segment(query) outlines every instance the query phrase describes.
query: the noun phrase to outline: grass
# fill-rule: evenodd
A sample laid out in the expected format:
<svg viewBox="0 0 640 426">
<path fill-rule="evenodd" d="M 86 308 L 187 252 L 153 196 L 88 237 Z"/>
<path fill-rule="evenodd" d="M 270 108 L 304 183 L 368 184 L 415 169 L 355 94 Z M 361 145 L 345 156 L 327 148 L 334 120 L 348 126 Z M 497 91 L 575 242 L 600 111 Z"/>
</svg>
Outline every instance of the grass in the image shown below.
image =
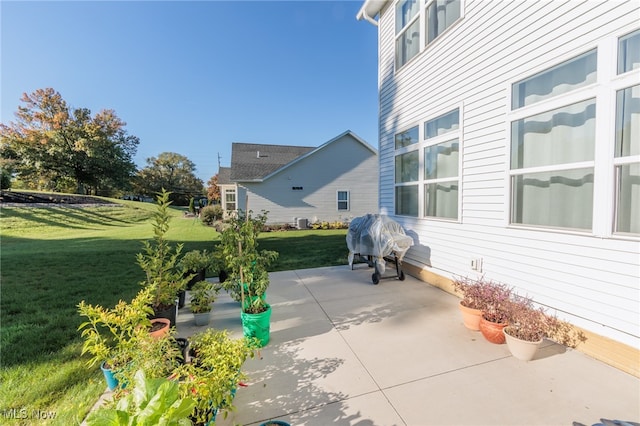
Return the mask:
<svg viewBox="0 0 640 426">
<path fill-rule="evenodd" d="M 151 216 L 155 210 L 154 204 L 120 201 L 121 207 L 63 208 L 1 208 L 0 215 L 1 258 L 0 263 L 2 284 L 0 303 L 0 418 L 5 419 L 13 413 L 28 418 L 11 421 L 16 425 L 43 424 L 67 425 L 80 423 L 106 386 L 97 366 L 89 368 L 80 353 L 82 343 L 77 328 L 81 321 L 75 306 L 82 300 L 111 307 L 120 299 L 130 300 L 137 292 L 144 274 L 135 261 L 136 253 L 141 251 L 142 241 L 152 237 Z M 346 230 L 300 231 L 263 233 L 260 238 L 261 248 L 279 251 L 280 256 L 272 271 L 347 264 Z M 173 208 L 174 217 L 168 236 L 172 243 L 184 243 L 184 251 L 199 249 L 213 250 L 220 236 L 211 228 L 203 226 L 197 219 L 182 219 L 182 209 Z M 43 422 L 33 415 L 39 412 L 55 412 L 55 418 Z"/>
</svg>

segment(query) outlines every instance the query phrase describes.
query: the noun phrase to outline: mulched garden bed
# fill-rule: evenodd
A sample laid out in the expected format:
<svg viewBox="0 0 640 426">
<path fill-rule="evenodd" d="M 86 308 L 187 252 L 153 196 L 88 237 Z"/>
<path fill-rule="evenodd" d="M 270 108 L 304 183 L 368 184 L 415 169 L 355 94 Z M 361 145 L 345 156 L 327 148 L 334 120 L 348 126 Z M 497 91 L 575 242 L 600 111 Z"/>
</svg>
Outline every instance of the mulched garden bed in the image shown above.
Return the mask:
<svg viewBox="0 0 640 426">
<path fill-rule="evenodd" d="M 23 206 L 27 207 L 48 206 L 72 206 L 76 207 L 85 206 L 112 206 L 117 205 L 110 201 L 95 197 L 83 195 L 69 194 L 45 193 L 38 193 L 14 191 L 3 191 L 0 192 L 0 204 L 7 206 Z"/>
</svg>

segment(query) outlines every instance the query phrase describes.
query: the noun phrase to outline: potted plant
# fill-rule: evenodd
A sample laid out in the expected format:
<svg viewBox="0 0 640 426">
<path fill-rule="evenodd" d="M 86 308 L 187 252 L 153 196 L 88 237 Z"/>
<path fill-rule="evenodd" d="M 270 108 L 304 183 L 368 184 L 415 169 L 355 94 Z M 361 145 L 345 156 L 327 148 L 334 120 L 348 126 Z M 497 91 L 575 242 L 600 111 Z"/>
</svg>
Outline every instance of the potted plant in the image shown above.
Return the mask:
<svg viewBox="0 0 640 426">
<path fill-rule="evenodd" d="M 191 298 L 190 309 L 194 316 L 195 324 L 200 326 L 209 324 L 210 320 L 210 315 L 212 308 L 211 304 L 215 301 L 217 295 L 217 291 L 214 287 L 213 284 L 207 281 L 202 281 L 195 284 L 192 289 Z"/>
<path fill-rule="evenodd" d="M 462 314 L 464 325 L 471 330 L 478 331 L 483 309 L 487 305 L 486 297 L 489 293 L 491 283 L 480 278 L 476 280 L 464 277 L 466 278 L 459 278 L 453 281 L 454 290 L 462 296 L 462 298 L 459 303 L 459 308 Z"/>
<path fill-rule="evenodd" d="M 513 356 L 524 361 L 529 361 L 533 358 L 544 338 L 548 337 L 566 346 L 573 347 L 586 340 L 584 334 L 574 328 L 568 323 L 560 320 L 554 315 L 549 315 L 544 307 L 534 306 L 532 298 L 514 295 L 509 320 L 509 325 L 503 329 L 507 345 Z"/>
<path fill-rule="evenodd" d="M 101 407 L 89 414 L 86 420 L 87 426 L 110 425 L 182 425 L 186 426 L 192 424 L 189 418 L 195 406 L 195 401 L 189 396 L 181 396 L 178 384 L 165 378 L 149 378 L 145 376 L 144 371 L 140 370 L 135 374 L 133 381 L 134 389 L 123 398 Z"/>
<path fill-rule="evenodd" d="M 206 250 L 192 250 L 185 253 L 179 262 L 179 266 L 185 276 L 191 275 L 186 287 L 189 291 L 197 282 L 205 281 L 207 271 L 215 267 L 216 265 L 216 260 L 213 254 L 209 252 Z"/>
<path fill-rule="evenodd" d="M 192 397 L 195 401 L 195 406 L 190 417 L 193 423 L 197 425 L 209 424 L 221 411 L 225 412 L 234 410 L 233 401 L 237 387 L 246 377 L 241 370 L 242 366 L 247 359 L 254 356 L 258 344 L 255 339 L 232 339 L 226 330 L 222 331 L 208 329 L 190 337 L 190 361 L 174 370 L 172 377 L 179 380 L 180 394 L 184 397 Z"/>
<path fill-rule="evenodd" d="M 479 325 L 480 331 L 488 342 L 499 344 L 505 344 L 505 339 L 502 329 L 508 325 L 513 305 L 513 301 L 511 297 L 512 292 L 512 288 L 504 284 L 498 283 L 490 281 L 483 294 L 483 303 L 485 304 Z"/>
<path fill-rule="evenodd" d="M 459 308 L 462 313 L 464 325 L 468 328 L 475 331 L 480 330 L 480 325 L 483 314 L 486 314 L 486 321 L 499 322 L 506 320 L 507 313 L 508 313 L 511 291 L 507 286 L 481 277 L 477 279 L 468 278 L 459 278 L 453 281 L 454 291 L 463 296 L 459 303 Z"/>
<path fill-rule="evenodd" d="M 82 355 L 87 353 L 92 356 L 88 363 L 89 365 L 100 364 L 109 388 L 113 391 L 118 385 L 117 376 L 131 360 L 139 347 L 139 343 L 149 332 L 151 328 L 151 322 L 148 317 L 151 312 L 150 303 L 154 290 L 152 286 L 140 291 L 130 303 L 120 300 L 114 308 L 107 308 L 97 305 L 91 305 L 82 300 L 78 306 L 79 315 L 86 317 L 87 321 L 80 324 L 79 329 L 84 340 Z"/>
<path fill-rule="evenodd" d="M 243 330 L 246 337 L 257 337 L 264 347 L 268 342 L 269 338 L 271 307 L 266 301 L 266 291 L 269 285 L 269 278 L 267 268 L 278 256 L 278 252 L 258 249 L 258 237 L 267 219 L 267 212 L 263 211 L 260 215 L 252 216 L 251 210 L 244 214 L 241 210 L 237 217 L 231 219 L 227 228 L 222 232 L 218 248 L 220 257 L 224 262 L 228 278 L 221 286 L 230 292 L 233 298 L 241 302 L 241 316 L 243 323 Z"/>
<path fill-rule="evenodd" d="M 170 193 L 164 190 L 157 197 L 157 209 L 153 221 L 154 236 L 152 241 L 143 241 L 143 252 L 137 254 L 137 264 L 145 271 L 146 279 L 141 284 L 146 287 L 154 288 L 151 304 L 153 311 L 153 317 L 166 318 L 170 320 L 171 326 L 175 326 L 177 313 L 176 302 L 179 292 L 185 289 L 189 277 L 185 277 L 182 272 L 177 266 L 183 248 L 183 244 L 178 244 L 175 248 L 170 245 L 166 237 L 169 227 L 170 216 L 169 211 L 170 204 L 169 197 Z"/>
</svg>

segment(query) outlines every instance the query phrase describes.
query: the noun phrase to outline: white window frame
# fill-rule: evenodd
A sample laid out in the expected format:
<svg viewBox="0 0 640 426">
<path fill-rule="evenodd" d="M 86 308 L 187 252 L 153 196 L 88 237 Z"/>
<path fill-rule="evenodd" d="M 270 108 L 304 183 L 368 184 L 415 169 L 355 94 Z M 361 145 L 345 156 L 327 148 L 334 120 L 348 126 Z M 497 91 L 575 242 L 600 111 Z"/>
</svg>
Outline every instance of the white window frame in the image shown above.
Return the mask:
<svg viewBox="0 0 640 426">
<path fill-rule="evenodd" d="M 423 157 L 422 166 L 422 208 L 421 217 L 432 220 L 438 220 L 456 222 L 460 222 L 461 195 L 462 145 L 462 107 L 459 106 L 423 121 L 422 126 L 423 135 L 422 152 Z M 425 150 L 430 147 L 439 145 L 458 140 L 458 159 L 457 170 L 458 172 L 456 176 L 428 179 L 425 172 L 426 163 Z M 458 193 L 457 196 L 457 209 L 456 218 L 436 216 L 428 216 L 427 211 L 428 195 L 425 189 L 427 185 L 442 183 L 450 183 L 457 182 Z M 458 110 L 458 128 L 442 134 L 427 138 L 425 128 L 427 123 L 447 115 Z"/>
<path fill-rule="evenodd" d="M 232 212 L 237 211 L 237 189 L 235 188 L 225 188 L 224 195 L 224 207 L 225 211 Z M 228 201 L 227 196 L 228 196 L 232 194 L 234 199 L 233 203 L 235 207 L 231 210 L 228 206 Z"/>
<path fill-rule="evenodd" d="M 462 103 L 451 104 L 424 118 L 405 127 L 393 134 L 394 147 L 396 136 L 418 127 L 418 142 L 394 149 L 393 162 L 394 189 L 393 194 L 393 215 L 433 221 L 441 221 L 461 223 L 462 193 L 462 165 L 464 140 L 463 133 L 464 116 Z M 457 177 L 436 178 L 427 180 L 425 174 L 425 148 L 450 141 L 458 139 L 458 173 Z M 425 185 L 443 182 L 458 181 L 457 218 L 430 216 L 426 216 L 426 201 Z M 396 182 L 396 157 L 415 151 L 418 155 L 418 180 L 405 182 Z M 458 110 L 458 128 L 440 135 L 425 139 L 425 124 L 428 122 Z M 398 213 L 397 198 L 397 190 L 401 187 L 417 187 L 417 214 L 413 215 Z"/>
<path fill-rule="evenodd" d="M 505 227 L 527 229 L 583 235 L 591 235 L 604 238 L 628 239 L 637 240 L 640 235 L 615 232 L 616 211 L 615 206 L 617 193 L 615 175 L 617 166 L 640 161 L 640 156 L 615 158 L 615 139 L 616 95 L 617 91 L 640 83 L 640 69 L 632 70 L 617 76 L 618 39 L 632 32 L 628 30 L 588 46 L 581 52 L 571 52 L 512 79 L 506 86 L 508 95 L 506 110 L 505 132 L 508 137 L 505 147 L 506 162 L 505 185 L 505 198 L 506 202 L 504 220 Z M 511 170 L 511 128 L 512 122 L 585 100 L 595 98 L 596 105 L 595 148 L 593 161 L 570 163 L 570 167 L 560 167 L 564 170 L 592 167 L 594 171 L 594 185 L 592 221 L 592 229 L 584 230 L 511 223 L 513 203 L 511 190 L 513 175 L 558 170 L 558 165 L 518 169 Z M 597 51 L 597 77 L 596 82 L 560 95 L 512 110 L 512 85 L 570 60 L 595 48 Z"/>
<path fill-rule="evenodd" d="M 340 211 L 350 211 L 350 191 L 346 190 L 338 190 L 337 192 L 336 190 L 337 210 Z M 346 208 L 340 208 L 340 203 L 346 203 Z M 341 193 L 342 194 L 346 194 L 346 200 L 340 198 Z"/>
<path fill-rule="evenodd" d="M 396 72 L 400 70 L 407 64 L 411 62 L 424 51 L 436 44 L 441 39 L 464 18 L 465 0 L 459 0 L 460 6 L 460 12 L 459 17 L 442 31 L 436 38 L 429 42 L 426 32 L 427 19 L 428 15 L 427 10 L 430 5 L 437 0 L 416 0 L 418 11 L 401 29 L 396 28 L 398 18 L 397 15 L 397 6 L 409 0 L 397 0 L 393 3 L 394 41 L 394 67 Z M 411 26 L 417 22 L 419 43 L 417 52 L 403 62 L 401 62 L 399 56 L 400 52 L 398 46 L 399 41 L 411 27 Z"/>
<path fill-rule="evenodd" d="M 421 217 L 421 194 L 422 192 L 420 188 L 423 163 L 421 149 L 422 131 L 419 123 L 413 123 L 413 124 L 393 134 L 395 147 L 396 136 L 402 134 L 406 133 L 416 128 L 418 129 L 417 140 L 409 145 L 395 149 L 393 161 L 394 196 L 393 194 L 394 216 L 413 217 L 417 218 Z M 396 162 L 398 157 L 406 154 L 418 152 L 418 175 L 416 180 L 404 182 L 396 182 Z M 397 203 L 397 190 L 401 187 L 414 187 L 418 186 L 418 191 L 417 210 L 415 215 L 399 213 Z"/>
</svg>

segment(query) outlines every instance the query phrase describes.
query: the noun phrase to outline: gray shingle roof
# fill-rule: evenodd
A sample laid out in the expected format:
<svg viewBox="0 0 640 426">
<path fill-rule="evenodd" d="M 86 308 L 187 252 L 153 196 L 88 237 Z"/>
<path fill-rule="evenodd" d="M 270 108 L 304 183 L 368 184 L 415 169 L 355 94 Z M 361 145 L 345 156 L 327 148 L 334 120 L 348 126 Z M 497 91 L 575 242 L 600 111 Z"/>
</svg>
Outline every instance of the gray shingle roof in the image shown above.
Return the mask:
<svg viewBox="0 0 640 426">
<path fill-rule="evenodd" d="M 290 146 L 282 145 L 271 145 L 240 143 L 232 143 L 232 151 L 230 181 L 244 181 L 259 180 L 267 176 L 281 168 L 292 161 L 312 151 L 317 148 L 311 147 Z"/>
<path fill-rule="evenodd" d="M 231 184 L 232 182 L 230 178 L 231 172 L 231 168 L 229 167 L 220 167 L 218 173 L 218 185 Z"/>
</svg>

